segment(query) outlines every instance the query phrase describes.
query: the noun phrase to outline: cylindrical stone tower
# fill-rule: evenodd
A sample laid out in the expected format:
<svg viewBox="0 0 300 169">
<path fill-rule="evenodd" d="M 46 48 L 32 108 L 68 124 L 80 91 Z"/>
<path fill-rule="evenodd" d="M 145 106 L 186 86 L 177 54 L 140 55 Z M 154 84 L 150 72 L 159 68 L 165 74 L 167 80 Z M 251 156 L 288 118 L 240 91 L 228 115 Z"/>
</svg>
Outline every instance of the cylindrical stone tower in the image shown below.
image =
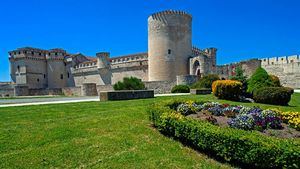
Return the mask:
<svg viewBox="0 0 300 169">
<path fill-rule="evenodd" d="M 148 55 L 149 77 L 149 81 L 165 81 L 176 80 L 176 75 L 185 75 L 189 74 L 189 58 L 192 54 L 192 19 L 191 15 L 181 11 L 164 11 L 151 15 L 148 19 Z"/>
</svg>

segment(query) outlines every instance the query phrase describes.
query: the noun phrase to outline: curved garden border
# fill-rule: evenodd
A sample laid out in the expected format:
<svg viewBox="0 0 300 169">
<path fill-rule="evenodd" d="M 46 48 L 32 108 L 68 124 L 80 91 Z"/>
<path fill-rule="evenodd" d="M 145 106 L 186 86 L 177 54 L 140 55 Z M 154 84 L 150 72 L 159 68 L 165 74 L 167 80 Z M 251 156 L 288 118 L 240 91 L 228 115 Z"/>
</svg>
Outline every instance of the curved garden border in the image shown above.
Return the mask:
<svg viewBox="0 0 300 169">
<path fill-rule="evenodd" d="M 197 120 L 184 116 L 172 109 L 171 107 L 187 100 L 173 100 L 166 102 L 158 103 L 151 106 L 148 111 L 150 114 L 150 119 L 159 131 L 167 135 L 175 138 L 194 147 L 200 151 L 209 153 L 221 158 L 229 162 L 237 163 L 242 166 L 261 168 L 300 168 L 300 139 L 279 139 L 261 135 L 255 132 L 229 128 L 223 128 L 213 125 L 208 122 Z"/>
</svg>

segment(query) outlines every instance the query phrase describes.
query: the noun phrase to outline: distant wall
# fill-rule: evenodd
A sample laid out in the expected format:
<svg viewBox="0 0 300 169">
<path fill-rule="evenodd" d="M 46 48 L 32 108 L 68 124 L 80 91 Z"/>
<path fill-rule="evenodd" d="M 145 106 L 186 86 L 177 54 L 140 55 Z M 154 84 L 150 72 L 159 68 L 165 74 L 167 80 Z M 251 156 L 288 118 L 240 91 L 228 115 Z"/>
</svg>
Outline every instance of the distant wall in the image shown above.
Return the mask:
<svg viewBox="0 0 300 169">
<path fill-rule="evenodd" d="M 276 57 L 272 58 L 268 58 L 262 59 L 262 67 L 270 74 L 272 74 L 278 76 L 280 80 L 282 85 L 285 86 L 295 88 L 300 88 L 300 56 L 298 55 L 294 55 L 292 56 Z"/>
<path fill-rule="evenodd" d="M 229 64 L 227 65 L 223 65 L 217 66 L 217 68 L 216 72 L 221 78 L 225 78 L 226 79 L 230 78 L 230 76 L 234 76 L 235 75 L 235 71 L 236 67 L 240 66 L 244 71 L 244 75 L 245 75 L 249 78 L 254 73 L 257 68 L 261 66 L 261 61 L 257 59 L 250 59 L 252 60 L 243 61 L 236 63 Z"/>
<path fill-rule="evenodd" d="M 127 62 L 122 63 L 114 64 L 111 65 L 112 77 L 111 83 L 114 84 L 118 82 L 118 81 L 122 81 L 124 77 L 132 77 L 130 76 L 136 77 L 142 80 L 143 81 L 147 81 L 148 79 L 148 62 L 144 60 L 145 61 L 132 61 L 127 63 Z"/>
<path fill-rule="evenodd" d="M 97 90 L 98 94 L 102 91 L 114 91 L 113 86 L 114 85 L 97 85 Z"/>
<path fill-rule="evenodd" d="M 8 88 L 6 89 L 0 88 L 0 97 L 13 97 L 14 95 L 14 89 L 12 88 Z"/>
<path fill-rule="evenodd" d="M 29 96 L 33 96 L 46 95 L 62 95 L 63 93 L 62 94 L 62 89 L 60 88 L 58 89 L 29 89 Z"/>
<path fill-rule="evenodd" d="M 65 87 L 67 86 L 67 82 L 68 76 L 66 71 L 66 67 L 64 62 L 63 60 L 55 59 L 48 59 L 47 70 L 48 76 L 47 74 L 48 82 L 48 88 L 60 88 Z"/>
<path fill-rule="evenodd" d="M 194 75 L 183 75 L 175 77 L 177 78 L 177 85 L 190 85 L 196 82 L 200 79 L 200 76 Z"/>
<path fill-rule="evenodd" d="M 62 91 L 63 95 L 68 96 L 81 96 L 81 87 L 65 87 L 61 89 L 63 90 Z"/>
<path fill-rule="evenodd" d="M 171 93 L 171 91 L 172 87 L 176 85 L 176 81 L 153 81 L 151 82 L 143 82 L 145 83 L 145 87 L 150 90 L 154 90 L 155 95 L 156 94 Z"/>
</svg>

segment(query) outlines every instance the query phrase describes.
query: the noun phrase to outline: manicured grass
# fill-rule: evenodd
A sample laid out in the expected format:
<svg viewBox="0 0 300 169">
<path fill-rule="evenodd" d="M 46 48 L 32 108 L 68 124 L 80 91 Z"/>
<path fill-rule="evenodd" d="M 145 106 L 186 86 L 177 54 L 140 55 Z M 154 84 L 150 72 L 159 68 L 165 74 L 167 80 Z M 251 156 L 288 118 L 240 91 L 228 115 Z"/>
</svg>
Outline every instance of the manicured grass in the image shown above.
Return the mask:
<svg viewBox="0 0 300 169">
<path fill-rule="evenodd" d="M 184 146 L 180 143 L 164 136 L 152 127 L 146 110 L 151 103 L 173 98 L 195 98 L 205 101 L 217 101 L 211 94 L 206 96 L 191 96 L 161 97 L 153 99 L 110 102 L 94 102 L 35 106 L 0 108 L 0 168 L 48 168 L 52 167 L 67 168 L 174 168 L 232 168 L 227 164 L 223 164 L 189 148 Z M 300 94 L 294 94 L 291 106 L 287 107 L 258 104 L 242 103 L 248 106 L 255 105 L 263 108 L 276 107 L 282 110 L 287 110 L 300 111 Z M 220 102 L 224 102 L 234 104 L 241 104 L 241 103 L 218 100 Z"/>
</svg>

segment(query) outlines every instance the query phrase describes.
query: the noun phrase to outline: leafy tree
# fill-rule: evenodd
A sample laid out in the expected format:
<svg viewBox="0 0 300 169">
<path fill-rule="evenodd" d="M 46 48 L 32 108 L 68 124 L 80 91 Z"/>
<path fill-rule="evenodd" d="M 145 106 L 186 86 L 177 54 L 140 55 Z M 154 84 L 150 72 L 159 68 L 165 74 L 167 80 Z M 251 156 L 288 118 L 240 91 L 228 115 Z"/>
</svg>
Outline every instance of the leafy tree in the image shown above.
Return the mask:
<svg viewBox="0 0 300 169">
<path fill-rule="evenodd" d="M 239 66 L 235 68 L 235 75 L 230 77 L 231 80 L 236 80 L 241 82 L 242 84 L 242 90 L 241 95 L 248 97 L 250 97 L 250 94 L 247 93 L 247 77 L 248 76 L 244 75 L 244 71 L 241 66 Z"/>
<path fill-rule="evenodd" d="M 256 90 L 263 87 L 271 87 L 275 86 L 271 78 L 266 71 L 266 70 L 261 67 L 257 68 L 253 75 L 251 77 L 248 82 L 248 87 L 247 92 L 252 93 Z"/>
<path fill-rule="evenodd" d="M 244 71 L 241 66 L 239 66 L 235 68 L 235 75 L 230 77 L 231 80 L 237 80 L 243 83 L 245 83 L 247 81 L 247 77 L 248 76 L 244 75 Z"/>
<path fill-rule="evenodd" d="M 215 74 L 211 74 L 207 75 L 203 77 L 191 86 L 191 88 L 192 88 L 196 89 L 195 88 L 199 89 L 204 88 L 212 88 L 212 83 L 217 80 L 220 80 L 219 76 Z"/>
<path fill-rule="evenodd" d="M 125 77 L 124 76 L 123 81 L 120 81 L 115 84 L 114 84 L 113 88 L 116 90 L 144 90 L 145 88 L 145 87 L 144 83 L 141 81 L 142 80 L 135 77 Z"/>
</svg>

